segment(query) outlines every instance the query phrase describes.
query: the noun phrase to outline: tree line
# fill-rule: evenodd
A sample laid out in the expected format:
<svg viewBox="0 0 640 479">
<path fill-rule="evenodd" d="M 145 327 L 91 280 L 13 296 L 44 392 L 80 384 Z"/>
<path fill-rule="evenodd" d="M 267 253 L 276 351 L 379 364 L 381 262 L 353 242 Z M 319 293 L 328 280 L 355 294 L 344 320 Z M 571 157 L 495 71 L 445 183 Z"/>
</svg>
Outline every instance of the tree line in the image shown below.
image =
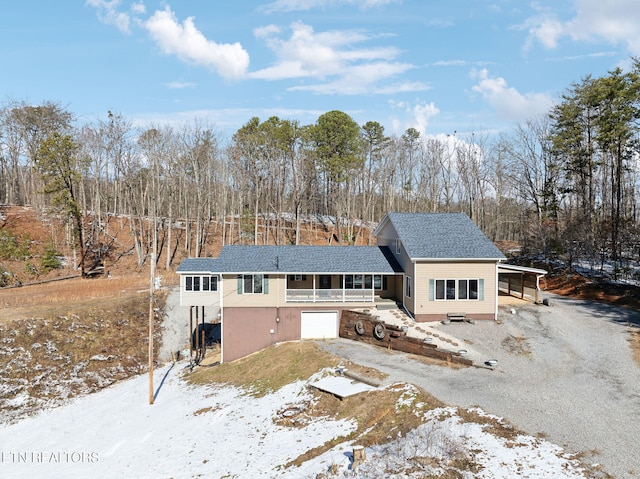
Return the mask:
<svg viewBox="0 0 640 479">
<path fill-rule="evenodd" d="M 569 87 L 547 115 L 531 119 L 495 136 L 480 132 L 425 136 L 411 127 L 400 135 L 387 134 L 379 121 L 357 124 L 348 114 L 334 109 L 320 116 L 314 124 L 302 125 L 295 119 L 253 117 L 227 139 L 212 126 L 198 120 L 176 126 L 159 125 L 136 128 L 122 115 L 110 112 L 105 117 L 81 124 L 72 112 L 51 101 L 37 105 L 11 100 L 0 108 L 0 200 L 5 204 L 32 205 L 39 209 L 52 208 L 69 220 L 69 242 L 76 247 L 78 265 L 83 269 L 87 253 L 96 259 L 108 253 L 109 245 L 98 239 L 104 214 L 129 216 L 139 266 L 148 259 L 156 236 L 166 251 L 166 269 L 176 255 L 201 256 L 212 225 L 222 229 L 223 243 L 254 243 L 299 244 L 303 219 L 318 215 L 334 218 L 334 241 L 347 244 L 360 240 L 362 224 L 378 222 L 387 211 L 466 212 L 491 239 L 510 241 L 523 246 L 528 252 L 589 261 L 593 266 L 613 260 L 618 274 L 640 253 L 637 211 L 640 98 L 640 65 L 636 59 L 629 73 L 617 69 L 600 78 L 587 77 Z"/>
</svg>

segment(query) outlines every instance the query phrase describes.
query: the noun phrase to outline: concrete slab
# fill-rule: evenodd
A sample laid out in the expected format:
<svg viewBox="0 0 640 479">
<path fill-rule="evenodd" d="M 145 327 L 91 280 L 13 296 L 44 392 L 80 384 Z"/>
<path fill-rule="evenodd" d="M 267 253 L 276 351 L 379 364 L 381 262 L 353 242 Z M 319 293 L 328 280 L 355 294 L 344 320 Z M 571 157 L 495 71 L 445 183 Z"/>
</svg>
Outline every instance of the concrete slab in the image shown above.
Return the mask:
<svg viewBox="0 0 640 479">
<path fill-rule="evenodd" d="M 347 377 L 337 376 L 328 376 L 310 385 L 311 386 L 334 395 L 342 399 L 342 398 L 368 391 L 374 390 L 377 388 L 361 382 Z"/>
</svg>

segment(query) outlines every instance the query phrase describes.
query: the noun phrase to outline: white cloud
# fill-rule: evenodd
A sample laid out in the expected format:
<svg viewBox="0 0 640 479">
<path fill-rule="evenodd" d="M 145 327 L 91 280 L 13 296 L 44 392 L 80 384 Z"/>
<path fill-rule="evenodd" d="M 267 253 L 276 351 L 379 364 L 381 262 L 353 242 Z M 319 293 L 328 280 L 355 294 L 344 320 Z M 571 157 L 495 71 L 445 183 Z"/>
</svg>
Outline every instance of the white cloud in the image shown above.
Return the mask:
<svg viewBox="0 0 640 479">
<path fill-rule="evenodd" d="M 407 102 L 391 100 L 389 103 L 392 108 L 402 110 L 406 116 L 403 120 L 395 119 L 392 122 L 394 133 L 401 134 L 410 128 L 415 128 L 424 137 L 426 134 L 428 126 L 432 118 L 436 117 L 440 113 L 440 109 L 436 107 L 433 102 L 428 103 L 420 102 L 413 104 Z"/>
<path fill-rule="evenodd" d="M 212 68 L 221 76 L 228 79 L 235 79 L 245 77 L 249 64 L 249 56 L 240 43 L 226 44 L 219 44 L 206 38 L 195 26 L 193 17 L 189 17 L 180 25 L 171 9 L 167 6 L 164 10 L 158 10 L 145 22 L 144 26 L 152 38 L 165 54 L 175 55 L 183 61 Z"/>
<path fill-rule="evenodd" d="M 512 87 L 509 87 L 505 79 L 501 77 L 491 78 L 486 68 L 478 71 L 474 70 L 471 74 L 472 78 L 478 80 L 478 83 L 472 87 L 472 91 L 479 93 L 486 102 L 495 110 L 497 115 L 504 119 L 514 121 L 521 121 L 535 116 L 547 112 L 553 103 L 552 97 L 544 93 L 532 93 L 522 94 Z"/>
<path fill-rule="evenodd" d="M 276 55 L 278 59 L 277 63 L 272 67 L 254 72 L 252 77 L 273 80 L 286 78 L 307 76 L 318 77 L 339 72 L 346 65 L 338 48 L 347 44 L 356 42 L 363 39 L 362 35 L 354 33 L 336 32 L 315 33 L 311 26 L 296 21 L 291 27 L 293 31 L 289 40 L 282 40 L 278 35 L 281 31 L 272 26 L 254 30 L 256 37 L 265 40 L 266 44 Z"/>
<path fill-rule="evenodd" d="M 192 88 L 196 86 L 197 86 L 196 83 L 180 81 L 175 81 L 167 83 L 166 82 L 165 86 L 170 89 L 177 89 Z"/>
<path fill-rule="evenodd" d="M 609 0 L 605 2 L 601 0 L 574 0 L 575 16 L 567 21 L 561 21 L 552 13 L 548 11 L 541 11 L 538 15 L 527 20 L 520 28 L 527 29 L 529 33 L 525 47 L 530 49 L 536 40 L 547 48 L 555 48 L 561 38 L 568 37 L 575 41 L 604 41 L 614 45 L 623 44 L 632 55 L 640 55 L 640 9 L 636 0 Z"/>
<path fill-rule="evenodd" d="M 434 63 L 435 66 L 463 66 L 467 65 L 467 61 L 463 60 L 442 60 Z"/>
<path fill-rule="evenodd" d="M 330 6 L 347 4 L 356 6 L 362 9 L 367 9 L 382 6 L 393 3 L 402 3 L 402 0 L 276 0 L 259 8 L 259 10 L 265 13 L 287 12 L 300 11 L 305 11 L 317 8 L 325 8 Z"/>
<path fill-rule="evenodd" d="M 399 50 L 393 47 L 357 48 L 356 45 L 374 38 L 359 30 L 315 32 L 312 27 L 300 22 L 291 24 L 291 36 L 287 39 L 281 36 L 282 32 L 279 27 L 271 25 L 254 30 L 254 36 L 263 40 L 276 56 L 276 61 L 273 65 L 251 73 L 252 78 L 271 80 L 278 80 L 294 78 L 310 78 L 324 81 L 320 84 L 294 86 L 290 90 L 302 90 L 316 93 L 333 94 L 390 93 L 401 91 L 425 90 L 429 86 L 420 82 L 394 82 L 393 78 L 414 68 L 411 64 L 392 61 L 400 54 Z"/>
<path fill-rule="evenodd" d="M 335 80 L 321 84 L 308 85 L 291 87 L 288 91 L 309 91 L 314 93 L 351 95 L 362 94 L 391 94 L 403 92 L 421 91 L 429 89 L 428 85 L 421 82 L 393 82 L 389 84 L 378 84 L 379 81 L 402 73 L 413 67 L 411 65 L 396 63 L 371 63 L 350 67 L 346 73 Z"/>
<path fill-rule="evenodd" d="M 132 4 L 131 9 L 132 12 L 136 14 L 145 14 L 146 12 L 146 8 L 142 1 L 139 1 L 139 2 Z"/>
<path fill-rule="evenodd" d="M 97 18 L 103 23 L 114 26 L 123 33 L 130 33 L 130 24 L 131 22 L 130 15 L 126 13 L 118 11 L 121 1 L 119 0 L 86 0 L 85 5 L 91 6 L 97 9 Z"/>
<path fill-rule="evenodd" d="M 490 65 L 495 62 L 483 61 L 470 61 L 459 59 L 455 60 L 445 60 L 437 61 L 432 65 L 441 67 L 458 66 L 467 66 L 471 65 L 476 66 L 481 66 Z"/>
<path fill-rule="evenodd" d="M 415 128 L 423 134 L 425 133 L 430 120 L 434 117 L 438 115 L 440 111 L 432 101 L 431 103 L 414 105 L 412 111 L 415 121 Z"/>
</svg>

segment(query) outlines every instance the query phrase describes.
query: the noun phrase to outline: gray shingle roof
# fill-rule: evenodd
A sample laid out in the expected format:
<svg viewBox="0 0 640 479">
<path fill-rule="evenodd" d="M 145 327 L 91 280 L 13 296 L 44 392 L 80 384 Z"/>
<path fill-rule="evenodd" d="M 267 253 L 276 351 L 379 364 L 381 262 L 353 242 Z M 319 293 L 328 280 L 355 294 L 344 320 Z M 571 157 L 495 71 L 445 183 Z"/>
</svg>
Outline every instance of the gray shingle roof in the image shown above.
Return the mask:
<svg viewBox="0 0 640 479">
<path fill-rule="evenodd" d="M 177 273 L 276 273 L 386 273 L 390 274 L 402 271 L 388 248 L 375 246 L 279 246 L 257 245 L 246 246 L 228 245 L 223 247 L 218 258 L 197 258 L 185 259 L 177 269 Z"/>
<path fill-rule="evenodd" d="M 212 273 L 217 270 L 215 265 L 220 261 L 215 258 L 187 258 L 182 261 L 175 271 L 178 273 Z"/>
<path fill-rule="evenodd" d="M 228 245 L 222 248 L 219 258 L 192 258 L 183 260 L 177 269 L 178 273 L 291 273 L 400 273 L 402 269 L 387 246 L 286 246 L 250 245 L 246 246 Z M 465 213 L 389 213 L 379 226 L 378 231 L 388 220 L 396 231 L 409 257 L 413 259 L 479 259 L 504 260 L 504 256 Z"/>
<path fill-rule="evenodd" d="M 506 259 L 500 251 L 473 222 L 465 213 L 390 213 L 385 217 L 393 226 L 401 240 L 402 244 L 410 258 L 416 259 Z"/>
</svg>

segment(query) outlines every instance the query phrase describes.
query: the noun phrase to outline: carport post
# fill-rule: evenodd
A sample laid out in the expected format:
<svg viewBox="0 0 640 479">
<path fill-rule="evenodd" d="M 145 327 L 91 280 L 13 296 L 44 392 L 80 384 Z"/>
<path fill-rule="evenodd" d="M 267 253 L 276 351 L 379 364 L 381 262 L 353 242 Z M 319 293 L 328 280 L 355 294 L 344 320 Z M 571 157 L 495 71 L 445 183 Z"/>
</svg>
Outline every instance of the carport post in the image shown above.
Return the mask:
<svg viewBox="0 0 640 479">
<path fill-rule="evenodd" d="M 200 357 L 200 336 L 198 333 L 198 329 L 200 321 L 199 320 L 199 307 L 196 306 L 196 328 L 194 334 L 195 334 L 196 342 L 195 346 L 196 350 L 196 362 L 198 362 Z"/>
<path fill-rule="evenodd" d="M 201 342 L 201 355 L 200 359 L 203 360 L 205 356 L 206 349 L 205 336 L 205 325 L 204 327 L 205 319 L 205 307 L 201 305 L 202 311 L 202 315 Z"/>
<path fill-rule="evenodd" d="M 192 360 L 193 352 L 193 341 L 192 337 L 193 327 L 193 307 L 195 306 L 191 306 L 189 312 L 190 310 L 189 317 L 190 315 L 189 339 L 190 357 L 190 361 Z"/>
</svg>

